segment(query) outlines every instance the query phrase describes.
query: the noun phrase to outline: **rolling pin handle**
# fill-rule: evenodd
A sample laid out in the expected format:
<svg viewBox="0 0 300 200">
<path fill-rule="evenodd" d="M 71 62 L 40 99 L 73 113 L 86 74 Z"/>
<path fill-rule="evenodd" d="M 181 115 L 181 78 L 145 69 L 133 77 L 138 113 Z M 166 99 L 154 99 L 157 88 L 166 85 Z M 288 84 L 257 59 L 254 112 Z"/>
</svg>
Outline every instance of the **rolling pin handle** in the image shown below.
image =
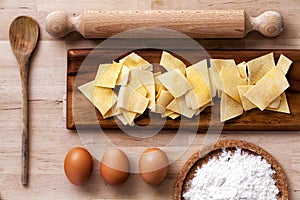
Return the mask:
<svg viewBox="0 0 300 200">
<path fill-rule="evenodd" d="M 74 17 L 70 18 L 67 13 L 63 12 L 51 12 L 46 18 L 46 31 L 51 35 L 55 37 L 63 37 L 70 33 L 70 32 L 75 31 L 75 28 L 72 22 L 74 19 Z"/>
<path fill-rule="evenodd" d="M 256 17 L 249 17 L 250 25 L 252 27 L 248 28 L 248 32 L 255 30 L 267 37 L 275 37 L 282 33 L 284 29 L 283 18 L 280 13 L 279 13 L 275 11 L 267 11 Z"/>
</svg>

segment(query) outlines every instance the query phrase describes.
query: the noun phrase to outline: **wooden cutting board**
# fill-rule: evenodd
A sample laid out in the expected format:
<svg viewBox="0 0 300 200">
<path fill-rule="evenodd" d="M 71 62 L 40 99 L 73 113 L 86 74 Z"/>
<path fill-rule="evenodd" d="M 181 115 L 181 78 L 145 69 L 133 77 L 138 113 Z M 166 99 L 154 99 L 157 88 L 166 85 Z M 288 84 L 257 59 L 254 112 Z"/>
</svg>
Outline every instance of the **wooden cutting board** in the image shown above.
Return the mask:
<svg viewBox="0 0 300 200">
<path fill-rule="evenodd" d="M 199 131 L 206 130 L 209 128 L 219 128 L 223 125 L 220 121 L 219 114 L 219 99 L 214 98 L 215 106 L 206 108 L 201 114 L 199 119 L 188 119 L 184 117 L 175 120 L 167 119 L 165 121 L 158 116 L 156 117 L 151 114 L 151 119 L 150 121 L 147 113 L 141 116 L 135 121 L 136 125 L 134 127 L 124 126 L 118 119 L 110 118 L 103 120 L 100 113 L 94 107 L 84 96 L 78 89 L 79 86 L 94 79 L 98 68 L 99 62 L 104 62 L 108 63 L 112 61 L 112 57 L 116 60 L 128 54 L 124 54 L 124 49 L 99 49 L 95 50 L 87 49 L 72 49 L 68 51 L 67 84 L 67 115 L 66 126 L 68 129 L 83 128 L 95 128 L 101 126 L 102 129 L 116 129 L 125 128 L 132 129 L 136 128 L 151 129 L 163 126 L 164 129 L 176 129 L 180 128 L 193 129 L 198 128 Z M 286 92 L 291 114 L 286 114 L 269 111 L 262 112 L 257 109 L 245 112 L 242 116 L 226 121 L 222 130 L 300 130 L 300 50 L 209 50 L 208 52 L 212 58 L 233 59 L 238 63 L 242 61 L 248 61 L 252 59 L 271 52 L 274 52 L 276 63 L 281 53 L 294 61 L 287 75 L 290 84 L 290 88 Z M 159 63 L 162 50 L 147 49 L 134 51 L 145 59 L 152 63 Z M 190 51 L 191 59 L 188 61 L 197 62 L 204 58 L 204 54 L 197 52 Z M 183 55 L 185 50 L 179 50 L 177 55 Z M 218 113 L 217 117 L 212 117 L 211 112 Z M 190 63 L 183 59 L 188 66 Z M 156 65 L 155 70 L 160 69 Z"/>
</svg>

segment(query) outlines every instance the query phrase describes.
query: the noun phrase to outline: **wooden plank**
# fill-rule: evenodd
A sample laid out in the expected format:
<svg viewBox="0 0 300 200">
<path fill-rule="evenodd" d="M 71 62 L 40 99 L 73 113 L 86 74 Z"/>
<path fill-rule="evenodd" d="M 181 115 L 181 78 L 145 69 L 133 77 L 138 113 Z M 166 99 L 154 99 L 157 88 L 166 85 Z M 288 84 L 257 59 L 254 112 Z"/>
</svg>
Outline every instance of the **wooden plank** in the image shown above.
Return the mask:
<svg viewBox="0 0 300 200">
<path fill-rule="evenodd" d="M 85 40 L 75 33 L 63 39 L 57 39 L 49 35 L 44 29 L 46 16 L 52 11 L 67 11 L 72 15 L 78 15 L 81 11 L 89 9 L 96 10 L 115 10 L 184 9 L 245 9 L 249 15 L 254 16 L 266 10 L 277 10 L 283 14 L 285 22 L 285 32 L 278 37 L 270 39 L 264 37 L 257 33 L 250 33 L 245 39 L 237 40 L 204 40 L 198 41 L 207 49 L 300 49 L 300 43 L 300 11 L 300 5 L 299 0 L 281 0 L 267 1 L 263 0 L 251 1 L 247 0 L 235 1 L 222 0 L 218 1 L 207 1 L 151 0 L 147 1 L 129 0 L 104 0 L 100 2 L 92 0 L 71 2 L 52 0 L 47 1 L 37 0 L 20 1 L 2 1 L 0 7 L 0 12 L 2 23 L 0 27 L 0 51 L 2 56 L 0 60 L 0 89 L 1 93 L 0 104 L 0 124 L 1 130 L 0 139 L 2 146 L 0 153 L 0 199 L 37 199 L 41 197 L 48 199 L 154 199 L 160 200 L 173 199 L 173 188 L 177 175 L 187 159 L 203 145 L 204 134 L 198 134 L 193 143 L 183 155 L 170 165 L 170 169 L 167 179 L 158 186 L 152 186 L 145 184 L 138 174 L 132 174 L 129 181 L 125 184 L 117 187 L 106 185 L 99 173 L 99 162 L 95 159 L 94 170 L 90 180 L 85 186 L 77 187 L 68 182 L 63 171 L 63 158 L 71 148 L 84 145 L 76 132 L 65 130 L 65 120 L 62 114 L 63 107 L 61 102 L 66 83 L 66 50 L 74 48 L 93 48 L 103 40 Z M 32 135 L 30 184 L 25 188 L 20 183 L 20 137 L 21 121 L 20 96 L 21 90 L 18 65 L 11 51 L 7 33 L 10 22 L 16 17 L 23 14 L 31 16 L 37 19 L 41 28 L 40 42 L 44 42 L 33 57 L 31 74 L 31 123 Z M 299 154 L 300 132 L 237 131 L 235 132 L 223 132 L 219 139 L 239 139 L 255 143 L 271 153 L 281 164 L 288 177 L 291 199 L 300 199 L 300 158 Z M 164 131 L 151 140 L 146 140 L 129 137 L 117 130 L 105 132 L 116 146 L 121 146 L 125 143 L 132 146 L 152 147 L 167 144 L 174 136 L 174 131 Z"/>
<path fill-rule="evenodd" d="M 124 126 L 119 120 L 112 118 L 103 120 L 99 112 L 94 107 L 77 88 L 81 85 L 94 79 L 99 63 L 110 62 L 114 59 L 118 60 L 117 55 L 124 55 L 124 49 L 99 49 L 91 51 L 91 49 L 77 49 L 68 51 L 67 88 L 67 118 L 66 125 L 68 129 L 74 129 L 75 127 L 86 128 L 94 128 L 100 125 L 102 129 L 112 129 L 127 128 L 132 129 L 143 127 L 143 129 L 154 129 L 161 126 L 162 120 L 159 115 L 151 118 L 151 125 L 147 126 L 150 122 L 149 118 L 146 113 L 140 117 L 135 121 L 138 126 L 130 127 Z M 294 62 L 287 76 L 291 86 L 287 91 L 287 96 L 291 111 L 291 115 L 267 111 L 262 112 L 257 109 L 245 112 L 242 116 L 228 121 L 224 125 L 223 130 L 300 130 L 300 80 L 299 76 L 300 72 L 300 63 L 299 50 L 273 50 L 276 61 L 281 53 L 293 60 Z M 207 130 L 209 127 L 215 129 L 222 127 L 219 117 L 219 100 L 215 99 L 216 105 L 208 108 L 200 115 L 200 119 L 195 118 L 191 119 L 187 119 L 183 117 L 175 120 L 167 119 L 164 124 L 164 129 L 178 129 L 178 127 L 189 129 Z M 225 59 L 234 58 L 237 63 L 249 60 L 267 53 L 272 52 L 272 50 L 211 50 L 207 52 L 213 58 L 220 58 Z M 189 55 L 189 61 L 183 59 L 186 64 L 194 63 L 207 57 L 207 54 L 199 51 L 179 50 L 179 55 Z M 136 52 L 147 60 L 153 63 L 159 63 L 161 52 L 160 50 L 146 49 L 148 50 L 137 50 Z M 213 118 L 211 113 L 216 114 Z M 88 59 L 84 58 L 88 55 Z M 155 70 L 159 70 L 157 67 Z"/>
</svg>

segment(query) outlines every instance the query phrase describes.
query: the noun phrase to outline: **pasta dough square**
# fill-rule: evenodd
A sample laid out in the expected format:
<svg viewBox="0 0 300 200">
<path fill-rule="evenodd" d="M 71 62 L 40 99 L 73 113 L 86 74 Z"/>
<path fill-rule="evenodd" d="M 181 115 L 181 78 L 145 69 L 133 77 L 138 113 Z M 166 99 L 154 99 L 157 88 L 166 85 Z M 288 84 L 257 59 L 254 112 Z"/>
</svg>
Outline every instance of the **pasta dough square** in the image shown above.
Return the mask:
<svg viewBox="0 0 300 200">
<path fill-rule="evenodd" d="M 186 101 L 190 103 L 191 104 L 190 108 L 195 109 L 197 109 L 201 107 L 210 102 L 212 98 L 211 95 L 211 91 L 209 87 L 210 86 L 209 82 L 210 81 L 205 78 L 204 77 L 201 72 L 196 66 L 193 65 L 187 68 L 186 69 L 186 75 L 187 79 L 192 86 L 194 88 L 187 92 L 186 97 Z M 203 72 L 206 73 L 208 76 L 208 72 Z M 206 65 L 206 60 L 204 60 L 204 61 Z"/>
<path fill-rule="evenodd" d="M 249 75 L 248 80 L 249 85 L 253 85 L 257 83 L 263 76 L 275 66 L 274 56 L 273 53 L 270 53 L 254 59 L 248 62 L 247 61 L 248 77 Z"/>
<path fill-rule="evenodd" d="M 241 77 L 241 78 L 246 79 L 248 78 L 247 71 L 247 63 L 244 61 L 242 62 L 237 65 L 237 68 Z"/>
<path fill-rule="evenodd" d="M 193 110 L 189 108 L 187 108 L 184 95 L 183 97 L 173 99 L 169 105 L 168 104 L 167 109 L 172 111 L 176 113 L 178 113 L 186 117 L 190 118 L 194 117 L 193 116 L 197 111 L 198 110 Z"/>
<path fill-rule="evenodd" d="M 281 99 L 279 107 L 274 109 L 275 108 L 266 108 L 266 110 L 269 110 L 277 112 L 285 113 L 290 114 L 290 110 L 288 104 L 285 92 L 283 93 L 282 93 L 280 97 L 281 97 Z"/>
<path fill-rule="evenodd" d="M 211 65 L 210 69 L 210 73 L 213 83 L 214 84 L 216 89 L 222 90 L 223 88 L 221 79 L 220 74 L 221 70 L 223 67 L 230 68 L 235 67 L 236 65 L 234 60 L 232 59 L 210 59 L 210 63 Z"/>
<path fill-rule="evenodd" d="M 94 84 L 94 80 L 92 81 L 91 81 L 80 86 L 78 88 L 91 103 L 93 103 L 94 93 L 95 88 Z"/>
<path fill-rule="evenodd" d="M 223 92 L 222 93 L 220 108 L 221 112 L 220 114 L 221 122 L 223 122 L 241 115 L 243 114 L 243 109 L 242 105 L 238 102 L 236 101 L 228 95 Z"/>
<path fill-rule="evenodd" d="M 179 69 L 180 71 L 183 75 L 185 74 L 185 70 L 186 66 L 183 62 L 169 53 L 163 50 L 160 62 L 160 65 L 164 67 L 167 71 L 176 70 L 174 69 Z"/>
<path fill-rule="evenodd" d="M 285 76 L 279 67 L 274 67 L 273 69 L 268 72 L 265 76 L 258 81 L 256 85 L 255 85 L 244 94 L 244 96 L 254 104 L 261 110 L 264 110 L 271 102 L 285 91 L 289 86 L 289 84 Z"/>
<path fill-rule="evenodd" d="M 149 100 L 148 108 L 153 109 L 155 109 L 155 85 L 153 73 L 151 72 L 138 69 L 133 69 L 135 70 L 131 70 L 131 78 L 132 78 L 136 77 L 142 84 L 146 90 L 147 92 L 147 96 L 146 96 Z"/>
<path fill-rule="evenodd" d="M 126 85 L 128 82 L 130 70 L 127 66 L 123 65 L 119 74 L 119 76 L 116 82 L 116 85 Z"/>
<path fill-rule="evenodd" d="M 152 65 L 147 61 L 142 58 L 142 57 L 137 54 L 134 52 L 119 60 L 119 64 L 120 63 L 127 66 L 127 67 L 131 69 L 134 68 L 139 68 L 143 70 L 149 70 L 149 68 L 152 69 Z"/>
<path fill-rule="evenodd" d="M 292 61 L 282 54 L 281 54 L 278 61 L 276 66 L 280 68 L 283 72 L 286 75 L 292 63 Z"/>
<path fill-rule="evenodd" d="M 237 86 L 238 91 L 241 99 L 241 101 L 243 108 L 245 111 L 250 110 L 254 108 L 256 108 L 256 106 L 243 95 L 249 90 L 249 89 L 253 87 L 253 85 L 240 85 L 242 86 Z"/>
<path fill-rule="evenodd" d="M 243 85 L 247 85 L 247 83 L 245 79 L 241 78 L 241 77 L 237 69 L 237 67 L 223 67 L 220 72 L 220 76 L 223 88 L 222 91 L 222 95 L 225 91 L 225 93 L 238 102 L 241 102 L 240 96 L 238 92 L 237 86 Z"/>
<path fill-rule="evenodd" d="M 94 92 L 93 100 L 95 107 L 99 110 L 103 117 L 109 110 L 110 110 L 117 101 L 117 96 L 111 88 L 107 88 L 96 86 Z"/>
<path fill-rule="evenodd" d="M 176 98 L 183 96 L 187 91 L 193 88 L 186 78 L 180 71 L 179 69 L 174 69 L 176 70 L 169 71 L 157 77 L 168 91 Z"/>
<path fill-rule="evenodd" d="M 120 72 L 122 67 L 122 64 L 114 62 L 111 64 L 100 64 L 99 66 L 95 80 L 95 86 L 98 86 L 108 88 L 114 88 L 116 84 Z"/>
<path fill-rule="evenodd" d="M 134 90 L 131 88 L 126 86 L 122 86 L 120 89 L 119 94 L 117 105 L 117 108 L 122 108 L 128 111 L 142 114 L 146 109 L 149 101 L 147 98 L 138 93 Z"/>
</svg>

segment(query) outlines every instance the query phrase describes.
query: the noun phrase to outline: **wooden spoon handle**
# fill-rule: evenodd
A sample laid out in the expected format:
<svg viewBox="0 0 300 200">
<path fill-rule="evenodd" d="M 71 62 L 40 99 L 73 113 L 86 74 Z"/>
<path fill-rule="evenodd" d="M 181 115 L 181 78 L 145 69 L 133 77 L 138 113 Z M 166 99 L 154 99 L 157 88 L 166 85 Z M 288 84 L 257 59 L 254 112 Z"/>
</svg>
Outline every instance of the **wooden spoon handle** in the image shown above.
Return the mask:
<svg viewBox="0 0 300 200">
<path fill-rule="evenodd" d="M 283 21 L 281 16 L 279 13 L 272 11 L 255 18 L 248 17 L 243 10 L 163 10 L 151 10 L 147 11 L 84 11 L 79 16 L 73 17 L 63 12 L 54 12 L 49 14 L 46 19 L 46 29 L 48 33 L 56 37 L 62 37 L 73 31 L 78 31 L 84 38 L 107 38 L 115 34 L 131 29 L 145 27 L 163 27 L 172 29 L 183 33 L 195 38 L 242 38 L 249 32 L 253 30 L 259 31 L 266 36 L 271 37 L 275 36 L 281 33 L 283 29 Z"/>
<path fill-rule="evenodd" d="M 22 91 L 22 164 L 21 181 L 23 185 L 27 185 L 28 181 L 28 170 L 29 150 L 29 133 L 28 126 L 29 122 L 28 101 L 28 60 L 21 63 L 20 62 L 20 66 L 21 72 L 20 70 L 21 75 Z"/>
</svg>

